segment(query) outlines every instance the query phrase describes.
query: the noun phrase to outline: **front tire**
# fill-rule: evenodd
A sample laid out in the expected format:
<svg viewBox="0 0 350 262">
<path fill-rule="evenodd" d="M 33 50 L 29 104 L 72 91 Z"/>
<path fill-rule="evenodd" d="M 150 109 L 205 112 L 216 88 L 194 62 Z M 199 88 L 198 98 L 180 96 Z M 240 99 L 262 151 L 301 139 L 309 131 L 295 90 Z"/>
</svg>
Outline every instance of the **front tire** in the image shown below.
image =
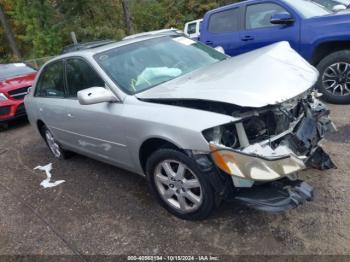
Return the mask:
<svg viewBox="0 0 350 262">
<path fill-rule="evenodd" d="M 201 172 L 194 160 L 193 160 L 183 153 L 172 149 L 160 149 L 151 155 L 146 164 L 146 171 L 149 184 L 153 193 L 161 205 L 172 214 L 182 219 L 191 220 L 202 220 L 209 216 L 215 206 L 215 200 L 214 192 L 206 175 Z"/>
<path fill-rule="evenodd" d="M 8 128 L 8 123 L 4 122 L 2 123 L 0 123 L 0 131 L 6 131 Z"/>
<path fill-rule="evenodd" d="M 317 85 L 319 89 L 323 94 L 323 99 L 331 103 L 338 104 L 350 104 L 350 50 L 343 50 L 341 51 L 335 52 L 323 58 L 317 67 L 320 73 L 320 76 Z"/>
</svg>

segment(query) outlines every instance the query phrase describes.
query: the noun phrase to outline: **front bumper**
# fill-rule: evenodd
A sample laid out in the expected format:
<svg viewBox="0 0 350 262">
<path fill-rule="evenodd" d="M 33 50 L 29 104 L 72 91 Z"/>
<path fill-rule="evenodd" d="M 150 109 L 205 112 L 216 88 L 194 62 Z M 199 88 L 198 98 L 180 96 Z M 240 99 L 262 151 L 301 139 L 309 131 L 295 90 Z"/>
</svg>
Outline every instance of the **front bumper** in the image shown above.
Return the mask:
<svg viewBox="0 0 350 262">
<path fill-rule="evenodd" d="M 250 189 L 237 189 L 237 190 L 230 200 L 237 201 L 247 206 L 261 211 L 272 212 L 280 212 L 295 208 L 313 199 L 314 191 L 313 187 L 306 183 L 300 180 L 292 180 L 285 178 L 275 182 L 274 182 L 256 186 Z"/>
<path fill-rule="evenodd" d="M 312 186 L 303 181 L 287 177 L 271 182 L 254 182 L 249 188 L 245 187 L 238 187 L 234 186 L 230 177 L 226 174 L 218 169 L 212 161 L 210 156 L 205 154 L 194 154 L 190 151 L 187 151 L 188 155 L 195 161 L 202 172 L 206 175 L 210 182 L 215 193 L 215 202 L 217 206 L 224 200 L 239 203 L 258 210 L 273 213 L 280 212 L 295 208 L 305 203 L 305 202 L 313 200 L 314 190 Z"/>
<path fill-rule="evenodd" d="M 210 142 L 211 154 L 204 156 L 195 156 L 194 158 L 203 171 L 210 177 L 217 196 L 217 203 L 224 199 L 237 201 L 255 209 L 271 212 L 281 212 L 298 206 L 313 199 L 313 187 L 302 181 L 294 179 L 296 173 L 307 168 L 314 168 L 322 170 L 336 168 L 329 156 L 322 148 L 321 143 L 325 135 L 336 130 L 335 126 L 329 118 L 329 112 L 325 106 L 315 98 L 312 103 L 303 99 L 304 113 L 290 123 L 289 129 L 264 141 L 249 145 L 242 149 L 229 148 L 217 143 Z M 244 134 L 245 130 L 241 130 L 237 133 Z"/>
<path fill-rule="evenodd" d="M 10 100 L 2 101 L 0 103 L 0 122 L 6 122 L 19 118 L 25 117 L 26 113 L 23 100 L 12 100 L 8 99 Z"/>
<path fill-rule="evenodd" d="M 210 143 L 211 153 L 212 158 L 217 165 L 221 170 L 239 180 L 264 181 L 264 182 L 277 180 L 307 168 L 314 168 L 322 170 L 336 167 L 330 158 L 324 151 L 321 146 L 321 142 L 326 134 L 336 130 L 335 126 L 329 118 L 329 112 L 322 103 L 316 101 L 313 103 L 305 103 L 305 110 L 304 114 L 290 124 L 290 128 L 284 132 L 269 139 L 246 147 L 240 150 L 229 148 L 218 144 Z"/>
</svg>

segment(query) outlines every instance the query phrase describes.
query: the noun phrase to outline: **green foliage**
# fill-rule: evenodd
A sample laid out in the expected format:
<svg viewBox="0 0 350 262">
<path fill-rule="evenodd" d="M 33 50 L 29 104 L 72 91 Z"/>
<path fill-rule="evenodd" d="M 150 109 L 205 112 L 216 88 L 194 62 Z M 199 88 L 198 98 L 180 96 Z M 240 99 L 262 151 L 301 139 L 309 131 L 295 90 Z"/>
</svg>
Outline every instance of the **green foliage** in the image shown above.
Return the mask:
<svg viewBox="0 0 350 262">
<path fill-rule="evenodd" d="M 58 53 L 62 44 L 62 36 L 60 33 L 60 27 L 56 22 L 58 17 L 57 14 L 53 8 L 50 1 L 40 0 L 16 0 L 14 4 L 14 10 L 12 17 L 19 26 L 23 27 L 24 31 L 16 36 L 23 42 L 24 46 L 28 47 L 29 52 L 28 57 L 39 57 Z"/>
<path fill-rule="evenodd" d="M 59 13 L 63 22 L 62 29 L 62 33 L 65 37 L 65 44 L 70 43 L 69 35 L 73 30 L 77 35 L 80 41 L 85 41 L 103 39 L 119 39 L 125 36 L 123 17 L 121 5 L 118 0 L 106 0 L 102 1 L 90 0 L 57 0 L 56 9 Z"/>
<path fill-rule="evenodd" d="M 207 11 L 220 6 L 236 2 L 239 0 L 219 0 L 215 1 L 211 0 L 130 0 L 131 10 L 136 31 L 140 32 L 172 27 L 183 29 L 185 23 L 189 21 L 202 18 Z"/>
<path fill-rule="evenodd" d="M 78 41 L 89 41 L 101 39 L 114 39 L 118 40 L 125 36 L 125 26 L 123 18 L 123 11 L 120 0 L 5 0 L 0 0 L 0 2 L 9 18 L 21 50 L 27 59 L 54 55 L 58 54 L 64 46 L 71 43 L 70 32 L 74 31 L 78 37 Z M 136 32 L 141 32 L 173 27 L 183 29 L 184 23 L 196 19 L 201 18 L 205 12 L 221 5 L 237 2 L 237 0 L 144 0 L 129 0 L 129 7 L 132 18 L 133 25 Z M 0 61 L 7 61 L 13 58 L 9 49 L 1 27 L 0 28 Z"/>
</svg>

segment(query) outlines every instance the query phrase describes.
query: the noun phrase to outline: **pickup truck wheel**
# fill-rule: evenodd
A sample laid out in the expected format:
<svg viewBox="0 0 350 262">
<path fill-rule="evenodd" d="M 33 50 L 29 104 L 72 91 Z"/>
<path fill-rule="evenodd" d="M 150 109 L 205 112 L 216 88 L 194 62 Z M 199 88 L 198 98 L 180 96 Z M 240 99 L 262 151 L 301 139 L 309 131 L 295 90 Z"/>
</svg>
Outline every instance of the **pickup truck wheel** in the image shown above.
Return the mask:
<svg viewBox="0 0 350 262">
<path fill-rule="evenodd" d="M 331 103 L 340 104 L 350 104 L 350 50 L 344 50 L 342 51 L 334 52 L 326 57 L 321 61 L 317 67 L 320 73 L 320 76 L 317 85 L 319 89 L 323 94 L 323 98 L 327 101 Z"/>
<path fill-rule="evenodd" d="M 71 156 L 71 152 L 64 150 L 58 143 L 55 139 L 54 136 L 50 130 L 45 126 L 43 126 L 41 130 L 41 132 L 43 136 L 46 143 L 54 157 L 58 159 L 66 159 Z"/>
<path fill-rule="evenodd" d="M 147 162 L 146 167 L 147 178 L 152 192 L 163 207 L 174 215 L 182 219 L 191 220 L 202 220 L 209 216 L 215 206 L 214 196 L 214 192 L 206 176 L 199 169 L 194 161 L 183 153 L 172 149 L 160 149 L 151 155 Z"/>
</svg>

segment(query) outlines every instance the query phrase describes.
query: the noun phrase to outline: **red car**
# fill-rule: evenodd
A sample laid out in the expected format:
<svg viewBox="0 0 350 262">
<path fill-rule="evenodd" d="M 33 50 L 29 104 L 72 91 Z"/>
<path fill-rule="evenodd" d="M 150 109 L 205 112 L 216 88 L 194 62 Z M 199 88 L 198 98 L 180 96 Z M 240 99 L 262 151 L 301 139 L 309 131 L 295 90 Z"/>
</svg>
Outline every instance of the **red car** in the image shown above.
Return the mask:
<svg viewBox="0 0 350 262">
<path fill-rule="evenodd" d="M 24 117 L 26 114 L 24 106 L 24 98 L 28 91 L 28 88 L 31 87 L 36 75 L 37 71 L 29 66 L 23 63 L 13 63 L 11 64 L 0 64 L 0 124 L 5 124 L 9 121 L 17 118 Z"/>
</svg>

